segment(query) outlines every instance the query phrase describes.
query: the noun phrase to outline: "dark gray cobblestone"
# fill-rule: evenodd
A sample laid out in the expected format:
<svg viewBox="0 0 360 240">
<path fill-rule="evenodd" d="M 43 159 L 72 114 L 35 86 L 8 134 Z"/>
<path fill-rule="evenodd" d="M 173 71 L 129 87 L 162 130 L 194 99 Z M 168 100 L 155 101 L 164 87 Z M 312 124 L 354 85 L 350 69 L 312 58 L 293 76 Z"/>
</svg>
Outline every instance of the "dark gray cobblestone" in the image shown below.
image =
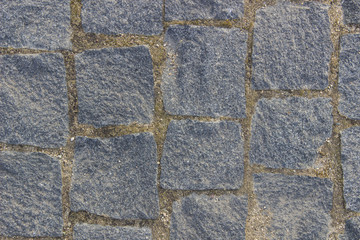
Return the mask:
<svg viewBox="0 0 360 240">
<path fill-rule="evenodd" d="M 341 1 L 342 5 L 344 21 L 345 24 L 360 24 L 360 0 L 343 0 Z"/>
<path fill-rule="evenodd" d="M 359 239 L 360 235 L 360 217 L 356 217 L 345 221 L 345 232 L 339 236 L 339 240 L 352 240 Z"/>
</svg>

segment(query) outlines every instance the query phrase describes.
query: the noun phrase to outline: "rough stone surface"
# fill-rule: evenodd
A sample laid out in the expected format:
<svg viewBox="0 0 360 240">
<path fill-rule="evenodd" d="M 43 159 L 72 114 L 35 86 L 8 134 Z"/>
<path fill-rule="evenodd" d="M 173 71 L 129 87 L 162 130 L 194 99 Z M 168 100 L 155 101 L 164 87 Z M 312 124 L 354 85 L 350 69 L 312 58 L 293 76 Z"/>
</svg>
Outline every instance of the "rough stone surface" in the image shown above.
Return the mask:
<svg viewBox="0 0 360 240">
<path fill-rule="evenodd" d="M 62 206 L 61 193 L 62 185 L 60 164 L 58 160 L 41 153 L 32 153 L 10 152 L 2 151 L 0 155 L 0 236 L 5 236 L 12 237 L 16 236 L 29 237 L 38 237 L 45 236 L 58 237 L 62 236 L 62 228 L 63 224 L 62 215 Z"/>
<path fill-rule="evenodd" d="M 218 19 L 222 20 L 227 19 L 233 19 L 242 18 L 244 10 L 243 1 L 233 0 L 214 0 L 210 1 L 196 0 L 167 0 L 165 6 L 165 21 L 178 20 L 186 20 L 209 19 Z"/>
<path fill-rule="evenodd" d="M 344 130 L 341 134 L 341 156 L 343 169 L 344 179 L 344 196 L 346 203 L 346 207 L 347 209 L 360 212 L 360 180 L 359 176 L 360 168 L 360 127 L 354 127 Z"/>
<path fill-rule="evenodd" d="M 286 239 L 301 240 L 305 239 L 312 240 L 326 240 L 329 232 L 329 227 L 331 223 L 331 218 L 330 214 L 332 206 L 332 183 L 330 180 L 305 176 L 290 176 L 275 174 L 254 174 L 254 189 L 258 203 L 260 208 L 265 210 L 262 212 L 271 218 L 269 227 L 267 225 L 268 235 L 268 239 Z"/>
<path fill-rule="evenodd" d="M 241 187 L 243 176 L 243 141 L 241 135 L 241 126 L 239 123 L 227 122 L 201 122 L 189 120 L 171 121 L 167 131 L 161 163 L 161 184 L 162 188 L 200 190 L 209 189 L 234 189 Z"/>
<path fill-rule="evenodd" d="M 254 30 L 253 63 L 253 71 L 252 88 L 257 90 L 276 89 L 325 89 L 328 84 L 328 78 L 329 64 L 333 48 L 330 36 L 330 26 L 328 12 L 328 6 L 324 4 L 312 2 L 306 2 L 301 5 L 295 4 L 285 1 L 279 1 L 275 6 L 267 7 L 257 11 Z"/>
<path fill-rule="evenodd" d="M 341 44 L 339 70 L 339 85 L 340 101 L 338 109 L 339 109 L 340 113 L 350 118 L 356 119 L 360 120 L 360 97 L 359 99 L 360 91 L 360 34 L 352 34 L 350 35 L 346 35 L 341 38 Z"/>
<path fill-rule="evenodd" d="M 256 106 L 256 111 L 253 117 L 251 129 L 251 136 L 250 159 L 251 163 L 261 164 L 273 168 L 283 168 L 302 169 L 312 167 L 315 161 L 318 156 L 317 152 L 319 147 L 323 145 L 327 139 L 331 136 L 333 120 L 332 119 L 332 107 L 330 103 L 331 99 L 323 98 L 317 98 L 309 99 L 297 97 L 282 99 L 260 99 Z"/>
<path fill-rule="evenodd" d="M 165 35 L 165 42 L 167 45 L 168 57 L 163 76 L 163 82 L 161 86 L 163 91 L 165 110 L 172 114 L 184 115 L 209 116 L 216 117 L 223 116 L 238 117 L 240 118 L 245 117 L 245 89 L 244 85 L 245 69 L 245 60 L 247 45 L 247 34 L 237 29 L 227 29 L 211 27 L 187 26 L 174 25 L 169 27 Z"/>
<path fill-rule="evenodd" d="M 82 25 L 85 32 L 101 33 L 106 34 L 119 34 L 123 33 L 147 35 L 155 35 L 159 34 L 163 31 L 162 20 L 162 0 L 119 0 L 115 1 L 111 0 L 82 0 L 82 10 L 81 14 L 82 18 Z"/>
<path fill-rule="evenodd" d="M 77 85 L 79 108 L 79 123 L 93 124 L 96 127 L 102 127 L 108 125 L 129 124 L 133 122 L 144 123 L 148 123 L 152 120 L 154 109 L 154 89 L 153 68 L 151 56 L 148 48 L 144 46 L 126 48 L 109 48 L 98 50 L 89 50 L 75 56 L 77 79 Z"/>
<path fill-rule="evenodd" d="M 49 148 L 64 146 L 68 135 L 68 104 L 64 60 L 61 54 L 46 53 L 42 54 L 16 55 L 4 55 L 0 56 L 0 142 L 12 144 L 21 144 L 32 145 Z"/>
<path fill-rule="evenodd" d="M 360 24 L 360 0 L 342 0 L 343 15 L 345 24 Z"/>
<path fill-rule="evenodd" d="M 72 211 L 80 211 L 84 210 L 94 214 L 108 216 L 119 219 L 155 219 L 158 215 L 159 208 L 158 201 L 158 194 L 156 180 L 157 174 L 156 151 L 156 145 L 153 135 L 149 133 L 142 133 L 107 139 L 92 139 L 84 137 L 77 137 L 75 145 L 75 159 L 70 197 Z"/>
<path fill-rule="evenodd" d="M 125 240 L 151 240 L 152 238 L 151 229 L 147 228 L 123 227 L 116 227 L 96 225 L 84 224 L 77 224 L 74 228 L 74 240 L 86 240 L 90 239 L 95 240 L 120 240 L 118 239 Z"/>
<path fill-rule="evenodd" d="M 360 217 L 356 217 L 345 221 L 345 233 L 340 235 L 340 240 L 352 240 L 359 239 L 360 235 Z"/>
<path fill-rule="evenodd" d="M 193 194 L 173 203 L 173 212 L 171 218 L 170 235 L 170 239 L 196 240 L 201 239 L 213 240 L 222 239 L 232 240 L 245 239 L 245 228 L 247 213 L 247 198 L 243 196 L 225 195 L 218 197 L 211 197 L 204 195 Z"/>
<path fill-rule="evenodd" d="M 71 49 L 71 45 L 70 38 L 71 34 L 70 23 L 70 0 L 1 0 L 0 23 L 0 47 L 27 48 L 48 50 Z"/>
</svg>

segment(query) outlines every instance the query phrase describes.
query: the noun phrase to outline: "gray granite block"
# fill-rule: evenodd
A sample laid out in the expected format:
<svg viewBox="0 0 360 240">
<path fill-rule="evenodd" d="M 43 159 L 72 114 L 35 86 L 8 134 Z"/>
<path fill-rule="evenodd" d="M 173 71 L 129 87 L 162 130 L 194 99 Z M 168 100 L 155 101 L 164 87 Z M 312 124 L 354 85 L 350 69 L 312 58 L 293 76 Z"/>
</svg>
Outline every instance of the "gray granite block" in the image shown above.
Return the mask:
<svg viewBox="0 0 360 240">
<path fill-rule="evenodd" d="M 119 239 L 124 240 L 151 240 L 152 238 L 151 229 L 149 228 L 122 227 L 116 227 L 106 226 L 87 224 L 76 224 L 74 228 L 74 235 L 73 233 L 74 240 L 119 240 Z"/>
<path fill-rule="evenodd" d="M 339 236 L 339 240 L 355 240 L 360 238 L 360 217 L 356 217 L 345 221 L 345 232 Z"/>
<path fill-rule="evenodd" d="M 154 110 L 154 89 L 153 68 L 151 56 L 148 47 L 141 46 L 126 48 L 108 48 L 97 50 L 88 50 L 75 56 L 76 73 L 79 109 L 79 123 L 92 124 L 96 127 L 101 127 L 109 125 L 129 124 L 133 122 L 144 123 L 150 123 L 152 119 Z"/>
<path fill-rule="evenodd" d="M 0 47 L 27 48 L 48 50 L 71 49 L 72 45 L 70 39 L 71 35 L 70 20 L 70 0 L 5 0 L 1 1 L 0 22 Z"/>
<path fill-rule="evenodd" d="M 342 0 L 341 2 L 343 11 L 344 23 L 347 24 L 360 24 L 360 0 Z"/>
<path fill-rule="evenodd" d="M 353 34 L 349 35 L 346 35 L 341 38 L 340 62 L 339 65 L 339 86 L 340 100 L 338 109 L 341 114 L 353 119 L 357 119 L 360 120 L 360 59 L 360 34 Z"/>
<path fill-rule="evenodd" d="M 346 207 L 347 209 L 360 212 L 360 180 L 359 176 L 360 168 L 360 127 L 352 127 L 345 130 L 341 133 L 341 156 L 343 169 L 344 179 L 344 196 L 346 203 Z"/>
<path fill-rule="evenodd" d="M 250 162 L 258 164 L 261 164 L 267 167 L 276 168 L 285 168 L 300 169 L 311 168 L 318 156 L 317 151 L 324 144 L 327 139 L 331 137 L 333 120 L 332 113 L 331 99 L 323 98 L 317 98 L 309 99 L 298 97 L 293 97 L 282 99 L 261 99 L 257 102 L 255 113 L 252 120 L 251 133 Z"/>
<path fill-rule="evenodd" d="M 326 240 L 329 232 L 329 227 L 331 223 L 331 218 L 330 214 L 332 207 L 332 182 L 328 179 L 324 179 L 305 176 L 289 176 L 277 174 L 254 174 L 254 190 L 259 207 L 264 210 L 263 212 L 271 218 L 270 223 L 267 227 L 268 239 L 272 239 L 276 240 L 281 239 L 304 240 Z"/>
<path fill-rule="evenodd" d="M 161 161 L 161 187 L 169 189 L 198 190 L 211 189 L 236 189 L 241 187 L 244 172 L 243 161 L 243 143 L 241 129 L 241 125 L 237 123 L 223 121 L 219 122 L 203 122 L 188 120 L 182 120 L 178 121 L 171 121 L 168 128 Z"/>
<path fill-rule="evenodd" d="M 70 196 L 71 206 L 71 211 L 86 211 L 90 213 L 107 216 L 118 219 L 155 219 L 158 215 L 159 209 L 157 185 L 156 178 L 157 178 L 156 147 L 155 141 L 153 135 L 149 133 L 141 133 L 139 134 L 127 135 L 119 137 L 106 139 L 94 139 L 83 137 L 77 137 L 75 145 L 75 158 Z"/>
<path fill-rule="evenodd" d="M 63 224 L 62 213 L 62 185 L 60 164 L 58 160 L 42 153 L 8 152 L 4 151 L 0 153 L 0 236 L 12 237 L 16 236 L 27 237 L 61 237 Z"/>
<path fill-rule="evenodd" d="M 247 199 L 245 196 L 225 195 L 219 197 L 215 196 L 210 196 L 193 194 L 173 203 L 173 210 L 171 218 L 170 235 L 170 239 L 175 240 L 196 240 L 201 239 L 214 240 L 223 239 L 232 240 L 245 239 L 245 228 L 247 213 Z"/>
<path fill-rule="evenodd" d="M 165 5 L 165 21 L 178 20 L 186 20 L 209 19 L 218 19 L 220 20 L 241 18 L 243 16 L 244 8 L 244 4 L 242 0 L 213 0 L 209 1 L 197 0 L 166 0 Z"/>
<path fill-rule="evenodd" d="M 42 54 L 16 55 L 4 55 L 0 56 L 0 142 L 12 144 L 20 144 L 33 145 L 46 148 L 54 148 L 64 146 L 68 135 L 68 102 L 65 72 L 64 60 L 61 54 L 47 53 Z"/>
<path fill-rule="evenodd" d="M 171 114 L 182 115 L 210 116 L 214 117 L 225 116 L 236 117 L 240 118 L 245 117 L 245 88 L 244 84 L 245 70 L 245 60 L 247 45 L 247 34 L 237 29 L 228 29 L 211 27 L 193 26 L 186 26 L 175 25 L 168 28 L 165 35 L 165 42 L 168 53 L 165 69 L 163 75 L 163 82 L 161 86 L 163 93 L 165 110 Z"/>
<path fill-rule="evenodd" d="M 328 12 L 329 5 L 313 2 L 306 2 L 301 5 L 283 1 L 279 1 L 276 5 L 264 8 L 257 11 L 254 29 L 253 64 L 252 88 L 257 90 L 276 89 L 325 89 L 328 84 L 328 78 L 329 64 L 333 47 L 330 37 L 330 26 Z"/>
<path fill-rule="evenodd" d="M 82 25 L 85 32 L 101 33 L 106 34 L 119 34 L 126 33 L 130 34 L 153 35 L 159 34 L 163 31 L 162 18 L 162 4 L 163 0 L 119 0 L 115 1 L 111 0 L 82 0 L 82 9 L 81 13 L 82 19 Z"/>
</svg>

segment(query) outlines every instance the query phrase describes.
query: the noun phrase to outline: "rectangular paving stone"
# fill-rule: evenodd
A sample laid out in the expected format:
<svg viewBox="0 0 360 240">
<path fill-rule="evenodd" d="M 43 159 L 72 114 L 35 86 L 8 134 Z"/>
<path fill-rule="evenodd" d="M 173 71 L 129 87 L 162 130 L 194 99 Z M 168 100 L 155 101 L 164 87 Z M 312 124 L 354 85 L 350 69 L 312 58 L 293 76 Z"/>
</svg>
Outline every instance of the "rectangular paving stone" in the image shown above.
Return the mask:
<svg viewBox="0 0 360 240">
<path fill-rule="evenodd" d="M 341 114 L 353 119 L 360 120 L 360 53 L 360 34 L 351 34 L 349 35 L 342 36 L 341 41 L 340 57 L 339 68 L 339 86 L 340 100 L 338 109 Z"/>
<path fill-rule="evenodd" d="M 187 20 L 210 19 L 217 19 L 221 20 L 242 18 L 244 10 L 244 5 L 243 1 L 233 0 L 214 0 L 210 1 L 196 0 L 166 0 L 165 5 L 165 21 L 180 20 Z"/>
<path fill-rule="evenodd" d="M 265 211 L 262 211 L 271 218 L 269 227 L 267 226 L 267 239 L 276 240 L 280 239 L 303 240 L 323 240 L 328 239 L 329 229 L 331 222 L 331 218 L 330 214 L 332 206 L 332 182 L 328 179 L 324 179 L 305 176 L 289 176 L 277 174 L 254 174 L 254 190 L 259 207 Z"/>
<path fill-rule="evenodd" d="M 342 0 L 341 3 L 342 4 L 344 23 L 347 24 L 360 24 L 360 0 Z"/>
<path fill-rule="evenodd" d="M 1 2 L 0 23 L 0 47 L 27 48 L 48 50 L 71 49 L 72 45 L 70 39 L 71 35 L 70 20 L 70 0 L 3 0 Z"/>
<path fill-rule="evenodd" d="M 252 58 L 253 60 L 253 67 L 252 88 L 256 90 L 279 89 L 325 89 L 328 84 L 328 78 L 329 64 L 333 47 L 330 37 L 330 26 L 328 12 L 329 6 L 327 5 L 315 2 L 305 2 L 301 5 L 281 0 L 276 5 L 260 9 L 256 13 L 256 17 L 254 29 L 254 42 Z"/>
<path fill-rule="evenodd" d="M 225 116 L 241 118 L 245 117 L 245 88 L 244 84 L 245 70 L 245 60 L 247 45 L 247 34 L 237 29 L 229 29 L 212 27 L 192 26 L 184 26 L 177 25 L 169 27 L 165 34 L 165 42 L 168 55 L 163 75 L 162 91 L 163 93 L 165 110 L 171 114 L 180 115 L 208 116 L 215 117 Z"/>
<path fill-rule="evenodd" d="M 88 50 L 75 56 L 76 71 L 79 111 L 78 115 L 79 123 L 91 124 L 97 127 L 102 127 L 108 125 L 130 124 L 134 122 L 143 123 L 150 123 L 153 117 L 154 111 L 154 84 L 152 59 L 148 47 L 141 46 L 126 48 L 108 48 L 97 50 Z"/>
<path fill-rule="evenodd" d="M 62 184 L 60 164 L 58 160 L 42 153 L 35 153 L 13 152 L 2 151 L 0 154 L 0 228 L 0 236 L 15 237 L 15 236 L 24 237 L 61 237 L 63 224 L 62 213 Z"/>
<path fill-rule="evenodd" d="M 105 226 L 89 224 L 76 224 L 74 227 L 74 240 L 119 240 L 119 239 L 124 240 L 151 240 L 152 238 L 151 229 L 149 228 L 122 227 L 117 227 Z"/>
<path fill-rule="evenodd" d="M 223 239 L 232 240 L 245 239 L 245 228 L 247 213 L 247 199 L 245 196 L 225 195 L 218 197 L 211 197 L 203 195 L 192 194 L 173 203 L 173 210 L 171 218 L 170 235 L 170 239 L 175 240 L 181 239 L 186 240 L 196 240 L 201 239 L 214 240 Z"/>
<path fill-rule="evenodd" d="M 119 0 L 115 1 L 111 0 L 82 0 L 82 9 L 81 13 L 82 21 L 82 25 L 85 32 L 109 34 L 119 34 L 126 33 L 130 34 L 153 35 L 158 35 L 163 31 L 162 18 L 162 6 L 163 0 Z"/>
<path fill-rule="evenodd" d="M 360 212 L 360 180 L 359 176 L 360 170 L 360 127 L 352 127 L 345 130 L 341 133 L 341 157 L 343 169 L 344 179 L 344 196 L 346 204 L 347 209 Z"/>
<path fill-rule="evenodd" d="M 339 240 L 352 240 L 359 239 L 360 235 L 360 217 L 356 217 L 345 221 L 345 232 L 339 236 Z"/>
<path fill-rule="evenodd" d="M 157 178 L 156 145 L 153 135 L 149 133 L 141 133 L 106 139 L 94 139 L 83 137 L 77 137 L 75 141 L 75 160 L 73 172 L 73 177 L 70 194 L 71 208 L 72 211 L 86 211 L 94 214 L 107 216 L 118 219 L 153 219 L 157 218 L 159 210 L 158 195 L 156 179 Z"/>
<path fill-rule="evenodd" d="M 324 144 L 327 139 L 331 137 L 333 120 L 332 113 L 331 99 L 323 98 L 315 98 L 309 99 L 298 97 L 293 97 L 282 99 L 260 99 L 256 105 L 255 113 L 252 119 L 251 132 L 250 161 L 256 164 L 261 164 L 267 167 L 274 168 L 281 168 L 302 169 L 311 168 L 315 162 L 318 155 L 317 152 L 320 146 Z"/>
<path fill-rule="evenodd" d="M 65 75 L 65 69 L 63 55 L 56 53 L 42 53 L 44 54 L 10 55 L 4 55 L 0 56 L 0 142 L 11 144 L 21 144 L 32 145 L 47 148 L 53 148 L 65 146 L 68 135 L 68 101 Z"/>
<path fill-rule="evenodd" d="M 241 125 L 237 123 L 223 121 L 219 122 L 203 122 L 188 120 L 182 120 L 178 121 L 171 121 L 168 128 L 161 161 L 161 187 L 169 189 L 196 190 L 213 189 L 236 189 L 241 187 L 244 172 L 243 161 L 243 142 L 242 138 Z"/>
</svg>

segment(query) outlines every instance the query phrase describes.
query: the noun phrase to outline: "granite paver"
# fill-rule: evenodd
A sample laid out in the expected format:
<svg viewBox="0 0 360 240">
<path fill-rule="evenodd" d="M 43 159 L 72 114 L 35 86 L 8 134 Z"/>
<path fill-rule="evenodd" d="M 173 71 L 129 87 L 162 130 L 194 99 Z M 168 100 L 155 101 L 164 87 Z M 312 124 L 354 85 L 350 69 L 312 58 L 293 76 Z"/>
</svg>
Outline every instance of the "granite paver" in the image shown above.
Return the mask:
<svg viewBox="0 0 360 240">
<path fill-rule="evenodd" d="M 341 2 L 343 11 L 344 23 L 347 24 L 360 24 L 360 0 L 342 0 Z"/>
<path fill-rule="evenodd" d="M 360 217 L 356 217 L 354 218 L 353 218 L 346 220 L 345 225 L 345 229 L 344 234 L 341 234 L 339 238 L 339 240 L 354 240 L 359 238 L 360 236 Z"/>
<path fill-rule="evenodd" d="M 119 239 L 124 240 L 151 240 L 152 238 L 151 229 L 147 228 L 123 227 L 117 227 L 105 226 L 90 224 L 76 224 L 74 228 L 74 240 L 119 240 Z"/>
<path fill-rule="evenodd" d="M 258 164 L 261 164 L 267 167 L 276 168 L 283 168 L 302 169 L 312 167 L 317 157 L 317 151 L 331 135 L 333 122 L 332 115 L 332 107 L 330 103 L 331 99 L 323 98 L 317 98 L 309 99 L 296 97 L 281 99 L 261 99 L 257 102 L 255 113 L 252 120 L 251 133 L 250 162 Z"/>
<path fill-rule="evenodd" d="M 0 236 L 12 237 L 16 236 L 27 237 L 42 237 L 47 236 L 54 237 L 58 237 L 62 236 L 63 219 L 62 218 L 62 184 L 60 164 L 58 160 L 42 153 L 28 153 L 1 151 L 0 156 Z"/>
<path fill-rule="evenodd" d="M 237 123 L 223 121 L 219 122 L 203 122 L 188 120 L 181 120 L 179 121 L 171 121 L 168 128 L 161 161 L 161 185 L 163 188 L 192 190 L 217 189 L 234 189 L 241 187 L 243 176 L 243 143 L 241 129 L 241 125 Z"/>
<path fill-rule="evenodd" d="M 130 34 L 153 35 L 158 35 L 163 31 L 162 20 L 162 6 L 163 0 L 119 0 L 115 1 L 111 0 L 82 0 L 82 10 L 81 14 L 82 18 L 82 25 L 85 32 L 109 34 L 119 34 L 126 33 Z"/>
<path fill-rule="evenodd" d="M 72 45 L 70 39 L 71 35 L 70 20 L 70 0 L 8 0 L 1 1 L 0 22 L 0 47 L 27 48 L 48 50 L 71 49 Z"/>
<path fill-rule="evenodd" d="M 360 34 L 349 34 L 351 35 L 346 35 L 341 38 L 340 62 L 339 65 L 339 86 L 340 100 L 338 109 L 340 113 L 350 118 L 360 120 L 360 97 L 359 99 L 360 91 Z"/>
<path fill-rule="evenodd" d="M 244 6 L 243 1 L 233 0 L 214 0 L 210 1 L 196 0 L 166 0 L 165 9 L 165 21 L 178 20 L 187 20 L 210 19 L 221 19 L 219 20 L 242 18 L 244 10 Z"/>
<path fill-rule="evenodd" d="M 168 56 L 165 69 L 163 75 L 163 81 L 162 86 L 165 110 L 172 114 L 184 115 L 207 116 L 217 117 L 222 116 L 238 117 L 239 118 L 245 117 L 245 88 L 244 84 L 245 70 L 245 63 L 247 34 L 237 29 L 228 29 L 212 27 L 193 26 L 185 25 L 186 26 L 175 25 L 168 28 L 165 35 L 165 40 Z"/>
<path fill-rule="evenodd" d="M 252 88 L 257 90 L 278 89 L 325 89 L 328 84 L 328 78 L 329 64 L 333 47 L 330 37 L 330 26 L 328 12 L 329 5 L 313 2 L 306 2 L 300 5 L 285 1 L 279 1 L 276 5 L 260 9 L 256 13 L 256 17 L 254 29 L 253 64 Z"/>
<path fill-rule="evenodd" d="M 232 240 L 245 239 L 245 228 L 247 213 L 247 199 L 245 196 L 225 195 L 217 197 L 211 197 L 204 195 L 193 194 L 173 203 L 173 210 L 171 218 L 170 235 L 170 239 L 175 240 L 181 239 L 188 240 L 209 239 L 207 240 L 223 239 Z"/>
<path fill-rule="evenodd" d="M 277 174 L 268 174 L 254 174 L 254 192 L 260 208 L 271 218 L 270 225 L 266 227 L 268 231 L 267 238 L 276 240 L 281 239 L 304 240 L 302 239 L 315 240 L 326 240 L 331 222 L 330 212 L 332 208 L 332 182 L 328 179 L 324 179 L 305 176 L 289 176 Z"/>
<path fill-rule="evenodd" d="M 347 209 L 360 212 L 360 180 L 359 176 L 360 170 L 360 127 L 352 127 L 345 130 L 341 133 L 341 156 L 344 178 L 344 196 L 346 204 Z"/>
<path fill-rule="evenodd" d="M 156 152 L 156 145 L 153 135 L 149 133 L 141 133 L 106 139 L 94 139 L 83 137 L 77 137 L 75 140 L 75 155 L 72 184 L 70 193 L 71 211 L 86 211 L 94 214 L 107 216 L 118 219 L 152 219 L 157 218 L 159 209 L 157 185 L 156 182 L 157 173 Z"/>
<path fill-rule="evenodd" d="M 0 56 L 0 142 L 11 144 L 20 144 L 33 145 L 46 148 L 52 148 L 65 146 L 68 135 L 68 102 L 65 72 L 64 60 L 61 54 L 55 53 L 43 53 L 45 54 L 9 55 L 4 55 Z"/>
<path fill-rule="evenodd" d="M 108 48 L 97 50 L 88 50 L 75 56 L 77 86 L 79 107 L 79 123 L 93 124 L 96 127 L 102 127 L 108 125 L 129 124 L 134 122 L 143 123 L 150 123 L 154 113 L 154 87 L 153 68 L 151 56 L 148 47 L 144 46 L 126 48 Z"/>
</svg>

